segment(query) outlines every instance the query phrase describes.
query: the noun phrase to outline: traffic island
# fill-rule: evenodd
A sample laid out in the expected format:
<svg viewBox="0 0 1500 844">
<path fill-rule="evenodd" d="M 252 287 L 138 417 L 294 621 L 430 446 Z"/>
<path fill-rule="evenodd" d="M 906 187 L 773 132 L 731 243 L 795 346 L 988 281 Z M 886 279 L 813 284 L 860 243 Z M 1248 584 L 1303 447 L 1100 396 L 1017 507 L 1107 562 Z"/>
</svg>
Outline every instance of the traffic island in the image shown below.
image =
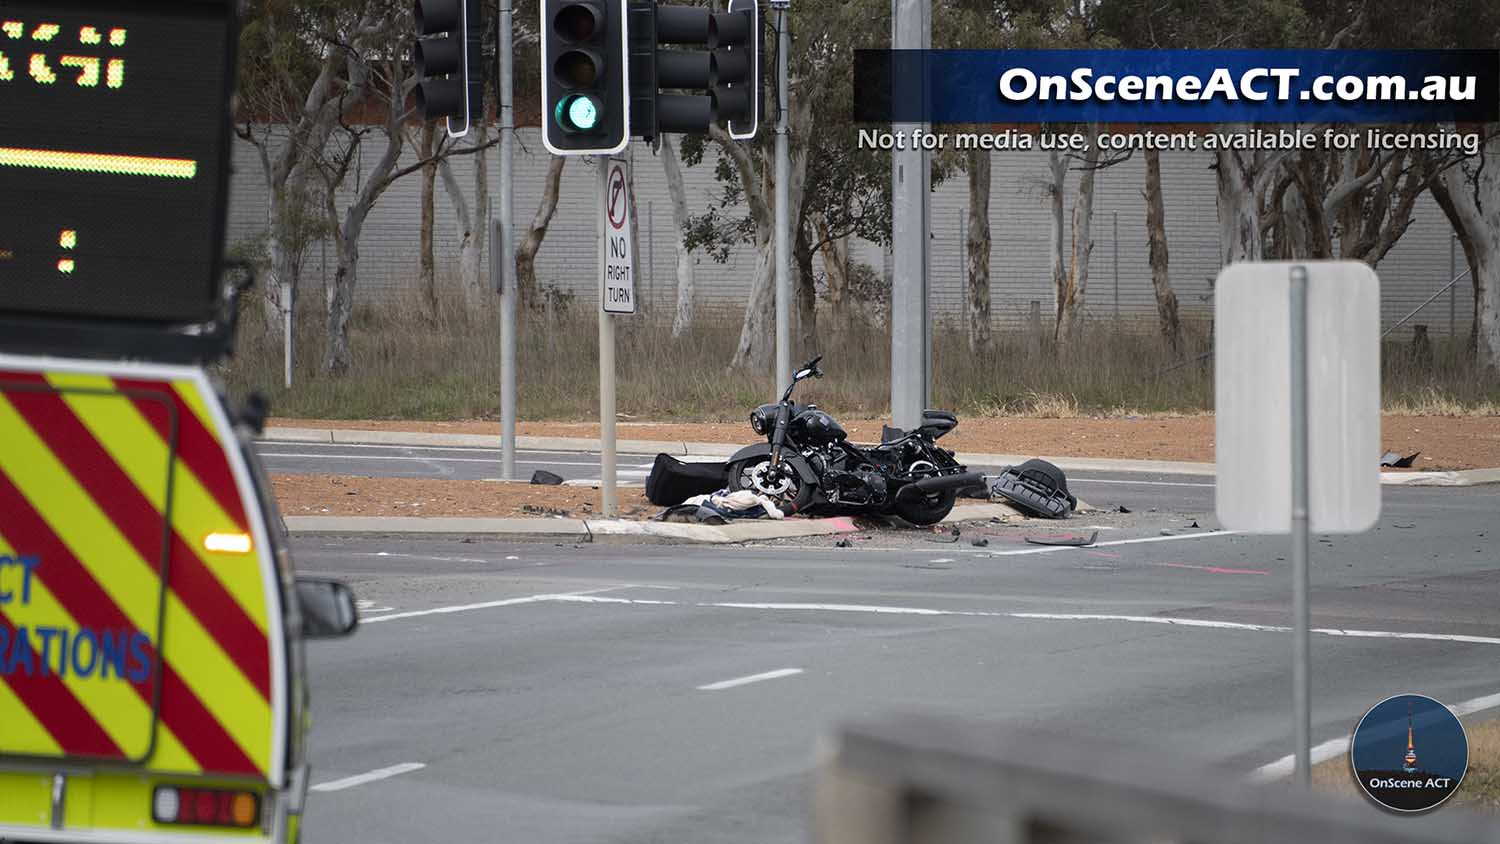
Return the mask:
<svg viewBox="0 0 1500 844">
<path fill-rule="evenodd" d="M 571 484 L 550 486 L 522 482 L 329 475 L 274 475 L 271 482 L 288 529 L 295 534 L 353 535 L 520 536 L 723 543 L 761 541 L 852 533 L 895 526 L 869 520 L 845 517 L 738 520 L 722 525 L 654 521 L 661 508 L 649 503 L 640 487 L 624 487 L 619 490 L 620 517 L 607 519 L 598 512 L 598 487 Z M 959 503 L 944 523 L 988 521 L 1009 524 L 1032 521 L 1007 503 Z M 1080 501 L 1079 513 L 1091 510 Z"/>
</svg>

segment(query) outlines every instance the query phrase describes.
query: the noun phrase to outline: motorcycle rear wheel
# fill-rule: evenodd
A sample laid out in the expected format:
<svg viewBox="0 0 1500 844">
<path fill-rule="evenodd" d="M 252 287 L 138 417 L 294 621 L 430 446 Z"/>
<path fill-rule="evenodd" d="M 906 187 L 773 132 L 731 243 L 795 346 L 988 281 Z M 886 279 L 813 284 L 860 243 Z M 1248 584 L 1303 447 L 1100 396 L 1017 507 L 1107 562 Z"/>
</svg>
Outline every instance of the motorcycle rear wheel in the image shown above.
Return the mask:
<svg viewBox="0 0 1500 844">
<path fill-rule="evenodd" d="M 893 508 L 896 515 L 913 525 L 926 526 L 938 523 L 948 516 L 955 504 L 958 491 L 950 489 L 924 495 L 897 496 Z"/>
<path fill-rule="evenodd" d="M 787 515 L 804 512 L 813 501 L 815 490 L 815 486 L 803 482 L 791 466 L 786 466 L 788 488 L 783 492 L 773 492 L 756 486 L 752 479 L 753 474 L 763 466 L 769 469 L 770 456 L 760 456 L 732 463 L 729 467 L 728 487 L 731 491 L 746 490 L 766 495 L 774 500 L 782 511 Z"/>
</svg>

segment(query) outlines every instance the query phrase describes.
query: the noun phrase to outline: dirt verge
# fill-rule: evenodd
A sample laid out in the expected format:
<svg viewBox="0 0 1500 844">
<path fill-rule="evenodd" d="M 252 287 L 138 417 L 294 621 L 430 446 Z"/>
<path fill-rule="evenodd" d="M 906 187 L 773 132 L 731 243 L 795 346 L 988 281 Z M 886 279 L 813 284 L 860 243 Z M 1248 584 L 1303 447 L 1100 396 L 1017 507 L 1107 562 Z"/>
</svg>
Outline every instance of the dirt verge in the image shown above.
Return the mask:
<svg viewBox="0 0 1500 844">
<path fill-rule="evenodd" d="M 1209 462 L 1214 461 L 1214 419 L 1212 415 L 1108 418 L 1073 418 L 1055 419 L 999 417 L 961 418 L 959 428 L 942 440 L 944 445 L 959 451 L 1033 455 Z M 1406 455 L 1421 451 L 1414 468 L 1424 471 L 1500 467 L 1500 417 L 1387 416 L 1383 417 L 1382 448 Z M 685 423 L 661 424 L 622 420 L 617 427 L 620 438 L 693 442 L 748 443 L 757 439 L 745 423 Z M 272 420 L 276 426 L 371 430 L 399 430 L 500 435 L 498 423 L 480 420 L 441 422 L 386 420 L 319 420 L 287 418 Z M 517 427 L 521 436 L 598 437 L 597 422 L 521 422 Z M 879 440 L 882 421 L 873 419 L 842 420 L 852 439 L 867 442 Z"/>
<path fill-rule="evenodd" d="M 510 517 L 565 516 L 579 518 L 597 518 L 600 496 L 597 488 L 573 485 L 545 486 L 520 482 L 327 475 L 302 475 L 278 474 L 270 478 L 281 512 L 286 516 L 405 516 Z M 644 518 L 660 510 L 646 500 L 642 489 L 626 487 L 619 490 L 620 515 L 629 518 Z"/>
</svg>

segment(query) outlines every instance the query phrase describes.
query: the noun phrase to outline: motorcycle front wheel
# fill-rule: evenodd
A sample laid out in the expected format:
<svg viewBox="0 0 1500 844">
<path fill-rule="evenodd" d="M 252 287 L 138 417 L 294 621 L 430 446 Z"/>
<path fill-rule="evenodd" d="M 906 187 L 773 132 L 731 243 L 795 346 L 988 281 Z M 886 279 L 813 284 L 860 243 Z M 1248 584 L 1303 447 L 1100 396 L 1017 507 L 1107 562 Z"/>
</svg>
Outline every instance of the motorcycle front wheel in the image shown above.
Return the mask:
<svg viewBox="0 0 1500 844">
<path fill-rule="evenodd" d="M 814 487 L 801 481 L 792 467 L 783 465 L 779 470 L 771 465 L 771 458 L 767 455 L 735 462 L 729 465 L 729 487 L 731 491 L 745 490 L 769 496 L 785 514 L 801 513 L 811 504 L 814 494 Z"/>
<path fill-rule="evenodd" d="M 893 508 L 896 515 L 913 525 L 926 526 L 938 523 L 950 513 L 955 504 L 957 491 L 951 489 L 924 495 L 897 496 Z"/>
</svg>

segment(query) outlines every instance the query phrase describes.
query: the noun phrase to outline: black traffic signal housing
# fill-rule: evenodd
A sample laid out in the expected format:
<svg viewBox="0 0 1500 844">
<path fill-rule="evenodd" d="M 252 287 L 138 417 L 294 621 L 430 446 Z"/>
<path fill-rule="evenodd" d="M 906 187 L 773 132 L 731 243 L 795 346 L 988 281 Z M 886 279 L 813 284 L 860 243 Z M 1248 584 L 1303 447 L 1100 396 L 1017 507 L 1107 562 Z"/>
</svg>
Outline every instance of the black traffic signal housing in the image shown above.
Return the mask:
<svg viewBox="0 0 1500 844">
<path fill-rule="evenodd" d="M 631 0 L 630 39 L 632 70 L 632 133 L 651 141 L 662 131 L 704 135 L 711 123 L 723 121 L 733 139 L 749 139 L 757 133 L 762 100 L 760 19 L 757 0 L 730 0 L 728 12 L 714 13 L 705 7 L 658 4 L 655 0 Z"/>
<path fill-rule="evenodd" d="M 413 47 L 412 56 L 418 78 L 414 93 L 417 109 L 427 121 L 446 117 L 448 134 L 456 137 L 466 134 L 471 124 L 481 119 L 484 74 L 482 46 L 483 26 L 480 0 L 414 0 L 414 20 L 419 37 Z"/>
<path fill-rule="evenodd" d="M 543 142 L 548 151 L 558 155 L 612 154 L 623 150 L 630 139 L 630 68 L 627 62 L 627 0 L 543 0 L 541 7 L 541 61 Z"/>
</svg>

